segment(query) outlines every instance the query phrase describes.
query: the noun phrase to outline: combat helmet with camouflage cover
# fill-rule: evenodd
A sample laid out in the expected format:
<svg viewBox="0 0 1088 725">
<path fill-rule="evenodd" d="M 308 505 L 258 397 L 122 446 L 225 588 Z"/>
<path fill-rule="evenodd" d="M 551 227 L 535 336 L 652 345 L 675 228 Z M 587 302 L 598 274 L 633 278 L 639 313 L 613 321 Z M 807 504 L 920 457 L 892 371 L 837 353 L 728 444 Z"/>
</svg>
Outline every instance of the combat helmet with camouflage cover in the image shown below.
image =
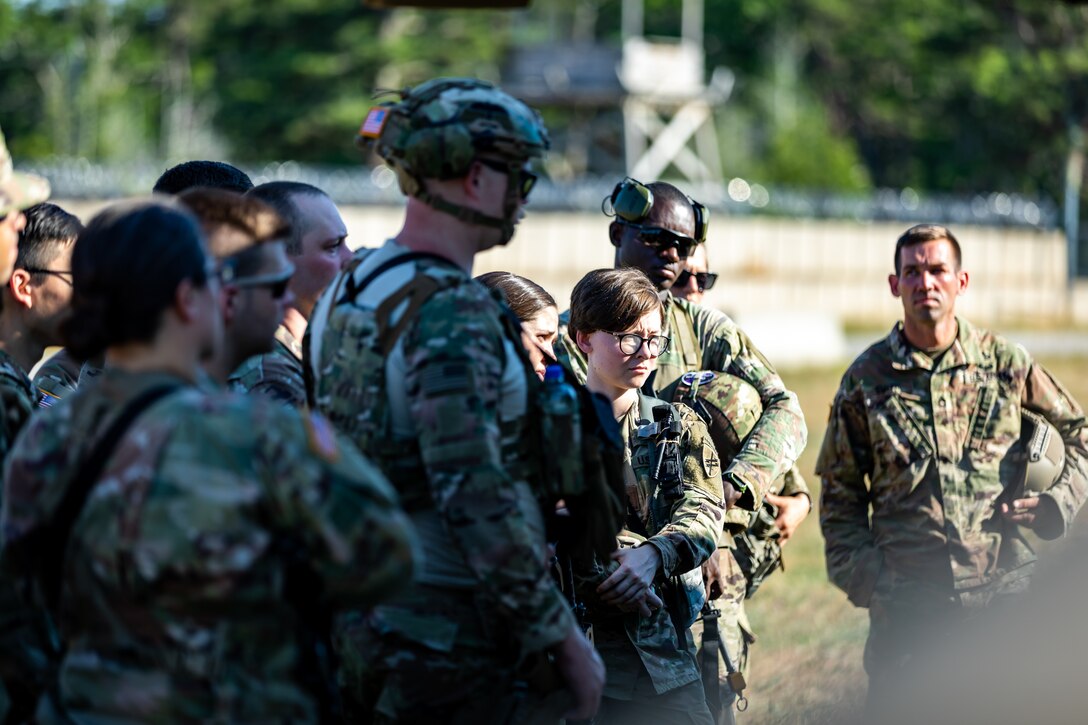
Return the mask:
<svg viewBox="0 0 1088 725">
<path fill-rule="evenodd" d="M 357 146 L 370 147 L 395 171 L 402 192 L 465 222 L 503 229 L 503 244 L 512 237 L 519 203 L 536 178 L 525 172 L 524 167 L 528 160 L 542 156 L 549 146 L 548 136 L 539 113 L 486 81 L 467 78 L 438 78 L 399 92 L 400 101 L 387 101 L 370 110 L 356 137 Z M 447 180 L 462 177 L 468 173 L 473 162 L 481 158 L 504 165 L 509 178 L 502 218 L 494 217 L 446 200 L 428 190 L 425 179 Z"/>
<path fill-rule="evenodd" d="M 704 420 L 710 433 L 724 469 L 740 451 L 764 411 L 758 391 L 746 381 L 727 373 L 708 371 L 690 371 L 663 390 L 662 398 L 688 405 Z M 733 506 L 726 514 L 726 531 L 735 532 L 733 554 L 746 579 L 746 597 L 751 597 L 766 577 L 782 566 L 781 551 L 776 522 L 777 510 L 765 500 L 758 510 L 752 514 Z M 784 481 L 782 477 L 774 482 L 773 493 L 781 492 Z"/>
</svg>

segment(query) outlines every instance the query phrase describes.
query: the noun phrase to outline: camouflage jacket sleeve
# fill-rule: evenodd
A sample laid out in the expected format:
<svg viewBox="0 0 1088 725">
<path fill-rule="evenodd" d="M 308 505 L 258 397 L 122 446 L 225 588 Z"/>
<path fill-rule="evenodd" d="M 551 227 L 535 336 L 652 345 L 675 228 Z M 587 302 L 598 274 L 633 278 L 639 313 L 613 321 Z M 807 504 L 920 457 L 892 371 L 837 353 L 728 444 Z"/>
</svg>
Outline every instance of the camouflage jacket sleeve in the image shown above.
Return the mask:
<svg viewBox="0 0 1088 725">
<path fill-rule="evenodd" d="M 753 512 L 760 504 L 763 496 L 775 480 L 788 471 L 804 449 L 807 441 L 807 429 L 797 396 L 786 388 L 782 380 L 773 367 L 732 320 L 722 313 L 707 307 L 691 304 L 671 298 L 670 303 L 677 303 L 691 315 L 696 336 L 702 349 L 704 368 L 730 373 L 748 382 L 759 392 L 764 412 L 725 473 L 737 476 L 748 488 L 737 505 Z"/>
<path fill-rule="evenodd" d="M 661 553 L 663 574 L 667 577 L 682 574 L 701 565 L 715 550 L 723 529 L 725 509 L 720 464 L 715 447 L 704 423 L 690 408 L 681 404 L 674 404 L 681 413 L 684 432 L 681 444 L 681 458 L 683 483 L 681 496 L 671 507 L 667 522 L 647 540 Z"/>
<path fill-rule="evenodd" d="M 1057 482 L 1044 495 L 1051 497 L 1058 505 L 1067 532 L 1088 496 L 1088 427 L 1084 411 L 1060 383 L 1038 363 L 1031 366 L 1026 379 L 1022 400 L 1023 407 L 1043 415 L 1058 429 L 1064 441 L 1066 458 L 1064 468 Z"/>
<path fill-rule="evenodd" d="M 859 392 L 851 386 L 849 371 L 844 378 L 832 406 L 827 429 L 818 458 L 816 472 L 821 477 L 820 522 L 825 541 L 825 552 L 828 574 L 832 582 L 846 592 L 851 602 L 860 607 L 867 607 L 883 561 L 869 524 L 870 499 L 866 479 L 872 475 L 873 465 L 866 410 Z"/>
<path fill-rule="evenodd" d="M 785 496 L 794 496 L 803 494 L 811 500 L 811 493 L 806 481 L 800 470 L 794 465 L 783 477 L 780 495 Z"/>
<path fill-rule="evenodd" d="M 314 554 L 311 563 L 320 576 L 330 600 L 343 606 L 367 607 L 385 599 L 411 579 L 414 562 L 420 557 L 411 523 L 399 507 L 394 490 L 382 473 L 361 455 L 347 439 L 337 434 L 320 414 L 287 409 L 258 399 L 254 424 L 259 430 L 254 463 L 263 470 L 275 525 L 285 536 L 295 537 L 303 550 Z"/>
<path fill-rule="evenodd" d="M 539 507 L 528 483 L 504 464 L 500 420 L 501 384 L 507 352 L 496 303 L 482 287 L 464 285 L 434 294 L 422 308 L 404 338 L 405 381 L 411 415 L 418 432 L 420 449 L 433 499 L 449 533 L 478 582 L 483 601 L 492 611 L 484 617 L 499 621 L 507 632 L 518 638 L 522 653 L 542 650 L 562 640 L 574 625 L 573 617 L 547 571 L 545 544 Z"/>
<path fill-rule="evenodd" d="M 229 378 L 230 388 L 236 392 L 261 395 L 289 407 L 300 408 L 306 404 L 306 395 L 302 361 L 296 358 L 277 341 L 275 351 L 252 357 L 242 364 Z"/>
</svg>

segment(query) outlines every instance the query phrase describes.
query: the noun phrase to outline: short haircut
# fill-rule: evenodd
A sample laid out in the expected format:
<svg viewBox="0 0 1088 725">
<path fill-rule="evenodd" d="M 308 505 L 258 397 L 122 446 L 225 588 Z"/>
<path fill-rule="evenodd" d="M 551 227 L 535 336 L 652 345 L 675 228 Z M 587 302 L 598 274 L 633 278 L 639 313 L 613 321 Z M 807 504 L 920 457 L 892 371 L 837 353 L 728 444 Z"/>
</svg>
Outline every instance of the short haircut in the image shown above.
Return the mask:
<svg viewBox="0 0 1088 725">
<path fill-rule="evenodd" d="M 261 255 L 248 253 L 266 242 L 284 240 L 290 235 L 290 228 L 271 206 L 256 198 L 220 189 L 198 187 L 178 194 L 178 200 L 196 216 L 206 237 L 209 253 L 223 265 L 229 264 L 234 277 L 250 276 L 256 273 L 261 261 Z"/>
<path fill-rule="evenodd" d="M 663 304 L 656 288 L 643 271 L 636 268 L 598 269 L 587 274 L 579 281 L 572 292 L 568 335 L 574 340 L 578 332 L 589 334 L 597 331 L 618 332 L 631 328 L 644 316 L 656 310 L 663 313 Z"/>
<path fill-rule="evenodd" d="M 255 187 L 249 176 L 239 169 L 225 162 L 197 160 L 179 164 L 164 171 L 153 187 L 153 192 L 172 195 L 176 195 L 192 187 L 209 187 L 244 193 Z"/>
<path fill-rule="evenodd" d="M 302 253 L 302 241 L 305 231 L 300 211 L 293 197 L 300 195 L 327 196 L 326 192 L 315 186 L 301 182 L 289 181 L 272 181 L 257 186 L 247 192 L 247 196 L 252 196 L 272 206 L 291 227 L 291 235 L 285 239 L 288 255 L 297 256 Z"/>
<path fill-rule="evenodd" d="M 481 275 L 476 278 L 479 282 L 490 289 L 497 289 L 502 291 L 510 308 L 516 317 L 523 323 L 533 319 L 540 311 L 550 307 L 559 309 L 554 299 L 548 292 L 531 280 L 506 271 L 496 271 Z"/>
<path fill-rule="evenodd" d="M 73 243 L 84 228 L 78 217 L 51 203 L 45 202 L 25 209 L 26 225 L 19 235 L 18 254 L 15 268 L 47 269 L 61 249 Z"/>
<path fill-rule="evenodd" d="M 64 344 L 77 359 L 91 359 L 114 345 L 152 340 L 160 328 L 163 313 L 173 305 L 179 284 L 186 279 L 198 286 L 206 285 L 208 257 L 198 222 L 187 210 L 170 201 L 156 200 L 117 204 L 102 211 L 90 221 L 75 243 L 72 260 L 73 290 L 69 314 L 60 328 Z"/>
<path fill-rule="evenodd" d="M 896 243 L 894 265 L 896 276 L 901 275 L 901 249 L 935 240 L 948 239 L 953 249 L 956 271 L 962 267 L 962 256 L 959 242 L 949 229 L 943 226 L 934 224 L 919 224 L 910 228 L 900 236 Z"/>
<path fill-rule="evenodd" d="M 645 185 L 654 194 L 654 203 L 656 204 L 662 201 L 670 201 L 678 205 L 691 207 L 692 203 L 688 196 L 677 187 L 667 182 L 660 181 L 656 181 Z"/>
</svg>

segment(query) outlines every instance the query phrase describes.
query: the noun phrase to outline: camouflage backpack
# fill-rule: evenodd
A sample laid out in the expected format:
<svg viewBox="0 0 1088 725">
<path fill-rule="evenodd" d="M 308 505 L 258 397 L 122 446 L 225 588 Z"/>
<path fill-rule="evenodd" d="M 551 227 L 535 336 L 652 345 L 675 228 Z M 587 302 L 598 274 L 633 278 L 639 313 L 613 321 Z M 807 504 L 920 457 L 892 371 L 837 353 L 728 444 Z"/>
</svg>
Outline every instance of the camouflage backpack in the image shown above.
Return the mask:
<svg viewBox="0 0 1088 725">
<path fill-rule="evenodd" d="M 707 371 L 687 372 L 663 391 L 662 397 L 673 402 L 681 402 L 694 409 L 706 424 L 716 447 L 724 470 L 739 452 L 763 412 L 759 393 L 746 381 L 726 373 Z M 727 515 L 727 531 L 734 531 L 734 556 L 746 577 L 746 598 L 752 597 L 765 578 L 782 566 L 782 557 L 775 520 L 778 509 L 765 500 L 757 512 L 749 513 L 733 507 Z M 775 481 L 771 493 L 780 493 L 783 483 L 783 477 Z"/>
</svg>

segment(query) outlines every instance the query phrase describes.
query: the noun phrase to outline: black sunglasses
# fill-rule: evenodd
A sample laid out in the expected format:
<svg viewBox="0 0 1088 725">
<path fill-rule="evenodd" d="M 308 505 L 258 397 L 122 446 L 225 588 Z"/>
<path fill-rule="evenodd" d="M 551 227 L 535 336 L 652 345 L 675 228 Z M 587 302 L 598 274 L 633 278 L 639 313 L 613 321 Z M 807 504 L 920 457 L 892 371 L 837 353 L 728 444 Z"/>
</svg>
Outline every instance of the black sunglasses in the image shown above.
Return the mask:
<svg viewBox="0 0 1088 725">
<path fill-rule="evenodd" d="M 638 230 L 637 237 L 643 244 L 660 250 L 675 247 L 680 259 L 688 258 L 697 243 L 693 238 L 675 233 L 670 230 L 659 227 L 645 226 L 624 220 L 619 220 L 623 223 Z"/>
<path fill-rule="evenodd" d="M 267 275 L 237 278 L 229 281 L 229 284 L 239 287 L 265 287 L 269 289 L 273 299 L 279 299 L 283 298 L 293 274 L 294 270 L 293 268 L 286 273 L 279 273 L 272 275 Z"/>
<path fill-rule="evenodd" d="M 538 179 L 537 175 L 523 168 L 516 167 L 512 167 L 502 162 L 496 160 L 479 157 L 476 160 L 483 165 L 493 170 L 509 175 L 516 172 L 517 176 L 516 183 L 520 185 L 519 191 L 522 199 L 527 199 L 531 191 L 534 187 Z"/>
<path fill-rule="evenodd" d="M 674 286 L 679 289 L 687 286 L 692 276 L 695 277 L 698 288 L 701 293 L 712 288 L 715 284 L 718 277 L 718 273 L 703 272 L 693 273 L 687 270 L 683 270 L 677 277 Z"/>
</svg>

